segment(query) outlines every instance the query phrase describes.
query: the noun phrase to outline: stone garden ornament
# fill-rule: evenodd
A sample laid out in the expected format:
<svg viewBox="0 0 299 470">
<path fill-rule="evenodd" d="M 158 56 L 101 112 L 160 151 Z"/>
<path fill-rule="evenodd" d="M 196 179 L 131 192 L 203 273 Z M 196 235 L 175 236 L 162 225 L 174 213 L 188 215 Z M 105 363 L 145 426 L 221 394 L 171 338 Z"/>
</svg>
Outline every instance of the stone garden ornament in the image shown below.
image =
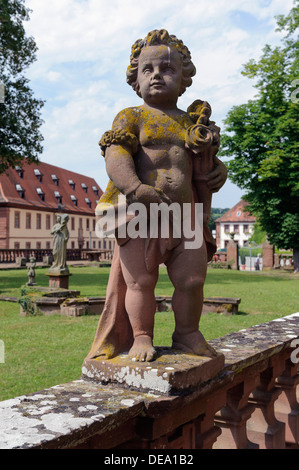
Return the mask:
<svg viewBox="0 0 299 470">
<path fill-rule="evenodd" d="M 127 81 L 143 101 L 141 105 L 123 109 L 114 119 L 111 130 L 104 133 L 100 143 L 110 181 L 96 209 L 98 220 L 97 225 L 103 232 L 103 219 L 113 212 L 113 227 L 108 229 L 115 235 L 117 241 L 108 283 L 105 307 L 101 316 L 94 341 L 87 359 L 112 358 L 125 351 L 133 361 L 154 361 L 157 353 L 153 343 L 154 319 L 156 308 L 154 291 L 158 278 L 159 265 L 164 262 L 174 289 L 172 304 L 175 320 L 175 327 L 172 337 L 172 347 L 177 350 L 201 356 L 216 357 L 217 353 L 206 341 L 198 329 L 203 305 L 203 290 L 208 262 L 216 251 L 216 245 L 208 227 L 211 205 L 212 193 L 218 191 L 226 181 L 227 173 L 225 166 L 216 156 L 220 145 L 220 130 L 211 119 L 211 106 L 205 101 L 197 100 L 185 111 L 177 107 L 178 99 L 192 83 L 196 70 L 189 51 L 182 41 L 164 30 L 153 30 L 142 40 L 137 40 L 133 45 L 127 73 Z M 53 232 L 57 239 L 55 270 L 63 266 L 62 255 L 58 255 L 66 237 L 61 221 Z M 160 215 L 156 218 L 153 229 L 152 219 L 157 210 L 168 212 L 167 228 Z M 194 243 L 199 230 L 201 234 Z"/>
</svg>

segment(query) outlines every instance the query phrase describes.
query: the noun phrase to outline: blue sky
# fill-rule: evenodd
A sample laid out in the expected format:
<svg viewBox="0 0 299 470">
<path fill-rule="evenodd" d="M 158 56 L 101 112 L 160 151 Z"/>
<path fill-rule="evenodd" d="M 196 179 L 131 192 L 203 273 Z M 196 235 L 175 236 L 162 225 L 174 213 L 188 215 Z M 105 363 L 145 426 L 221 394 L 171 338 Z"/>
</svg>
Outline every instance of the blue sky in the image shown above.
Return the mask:
<svg viewBox="0 0 299 470">
<path fill-rule="evenodd" d="M 143 104 L 126 81 L 125 73 L 129 60 L 131 46 L 136 39 L 145 37 L 150 30 L 164 28 L 184 41 L 190 50 L 197 72 L 192 85 L 179 100 L 179 107 L 185 109 L 196 99 L 208 100 L 213 110 L 213 118 L 221 128 L 226 115 L 232 106 L 244 103 L 255 95 L 254 83 L 241 75 L 242 65 L 252 58 L 258 59 L 265 44 L 278 44 L 281 35 L 275 31 L 275 15 L 288 13 L 292 7 L 293 0 L 184 0 L 79 0 L 26 0 L 26 6 L 32 10 L 30 21 L 25 26 L 28 34 L 34 37 L 38 47 L 37 60 L 26 72 L 31 81 L 31 86 L 37 97 L 47 101 L 43 109 L 43 121 L 44 150 L 40 160 L 95 178 L 104 191 L 108 180 L 98 142 L 103 132 L 111 128 L 113 118 L 124 107 Z M 213 207 L 231 207 L 238 202 L 243 192 L 228 181 L 218 194 L 213 197 Z"/>
</svg>

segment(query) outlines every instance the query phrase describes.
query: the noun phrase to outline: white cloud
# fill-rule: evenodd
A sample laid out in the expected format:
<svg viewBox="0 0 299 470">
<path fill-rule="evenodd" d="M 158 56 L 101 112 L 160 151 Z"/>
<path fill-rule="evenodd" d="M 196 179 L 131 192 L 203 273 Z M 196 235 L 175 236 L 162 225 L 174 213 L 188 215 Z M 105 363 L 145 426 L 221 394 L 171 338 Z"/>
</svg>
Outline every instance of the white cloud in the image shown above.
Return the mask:
<svg viewBox="0 0 299 470">
<path fill-rule="evenodd" d="M 135 40 L 145 36 L 149 30 L 164 28 L 184 41 L 190 50 L 197 69 L 193 84 L 181 98 L 179 105 L 185 108 L 196 98 L 209 100 L 214 111 L 214 117 L 220 125 L 228 110 L 234 105 L 245 102 L 256 93 L 251 82 L 240 74 L 243 65 L 251 58 L 258 58 L 265 43 L 277 42 L 280 36 L 275 31 L 275 14 L 287 14 L 292 7 L 292 0 L 199 0 L 125 0 L 54 0 L 50 2 L 37 0 L 26 0 L 26 6 L 32 9 L 31 20 L 25 25 L 28 33 L 34 37 L 39 48 L 37 62 L 27 71 L 37 96 L 47 100 L 43 115 L 45 122 L 42 131 L 45 138 L 44 151 L 41 159 L 94 177 L 102 187 L 106 185 L 107 179 L 97 143 L 102 133 L 109 129 L 116 113 L 125 107 L 142 103 L 126 83 L 125 73 L 129 60 L 131 46 Z M 222 199 L 230 200 L 225 206 L 232 205 L 238 202 L 233 197 L 239 198 L 239 193 L 230 189 L 222 189 Z"/>
</svg>

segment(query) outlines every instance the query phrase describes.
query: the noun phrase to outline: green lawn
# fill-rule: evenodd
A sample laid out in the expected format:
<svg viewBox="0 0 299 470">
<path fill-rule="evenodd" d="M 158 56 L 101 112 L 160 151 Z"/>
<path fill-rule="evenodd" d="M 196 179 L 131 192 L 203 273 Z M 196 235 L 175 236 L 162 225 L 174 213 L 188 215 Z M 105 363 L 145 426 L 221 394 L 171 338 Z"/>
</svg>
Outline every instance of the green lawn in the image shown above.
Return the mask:
<svg viewBox="0 0 299 470">
<path fill-rule="evenodd" d="M 82 362 L 92 343 L 98 321 L 98 316 L 89 316 L 73 318 L 60 316 L 36 316 L 20 317 L 18 304 L 1 301 L 0 306 L 0 338 L 5 343 L 5 363 L 0 365 L 0 400 L 10 398 L 76 379 L 80 377 Z M 284 272 L 250 273 L 216 269 L 208 271 L 205 289 L 205 296 L 225 296 L 241 298 L 240 315 L 228 316 L 213 314 L 203 315 L 200 324 L 201 330 L 207 339 L 215 338 L 240 329 L 299 311 L 298 290 L 299 276 Z M 87 267 L 71 267 L 70 287 L 81 291 L 83 296 L 104 296 L 109 272 L 109 268 Z M 0 295 L 19 296 L 21 287 L 27 280 L 27 270 L 0 270 Z M 172 312 L 156 313 L 155 334 L 155 344 L 170 346 L 174 323 Z M 165 269 L 161 269 L 160 277 L 155 295 L 172 295 L 172 288 Z M 48 286 L 48 280 L 45 268 L 38 268 L 36 272 L 36 282 L 40 285 Z"/>
</svg>

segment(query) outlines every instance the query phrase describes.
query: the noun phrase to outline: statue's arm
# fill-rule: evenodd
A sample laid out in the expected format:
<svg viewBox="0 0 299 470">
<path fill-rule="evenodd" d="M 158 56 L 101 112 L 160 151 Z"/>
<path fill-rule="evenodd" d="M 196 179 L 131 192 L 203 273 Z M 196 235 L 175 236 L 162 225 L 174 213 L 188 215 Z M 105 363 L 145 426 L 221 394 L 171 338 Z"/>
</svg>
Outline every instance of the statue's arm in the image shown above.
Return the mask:
<svg viewBox="0 0 299 470">
<path fill-rule="evenodd" d="M 136 172 L 134 157 L 138 152 L 140 146 L 137 136 L 139 133 L 138 119 L 133 108 L 128 108 L 117 115 L 113 123 L 112 130 L 105 132 L 99 143 L 102 149 L 102 152 L 105 158 L 106 170 L 110 179 L 118 190 L 128 198 L 129 202 L 133 202 L 137 201 L 146 204 L 153 202 L 161 203 L 162 200 L 158 191 L 151 186 L 143 184 Z"/>
<path fill-rule="evenodd" d="M 224 163 L 215 156 L 214 157 L 214 163 L 215 165 L 212 171 L 207 175 L 208 177 L 207 184 L 211 192 L 218 192 L 224 184 L 227 178 L 227 169 Z"/>
</svg>

